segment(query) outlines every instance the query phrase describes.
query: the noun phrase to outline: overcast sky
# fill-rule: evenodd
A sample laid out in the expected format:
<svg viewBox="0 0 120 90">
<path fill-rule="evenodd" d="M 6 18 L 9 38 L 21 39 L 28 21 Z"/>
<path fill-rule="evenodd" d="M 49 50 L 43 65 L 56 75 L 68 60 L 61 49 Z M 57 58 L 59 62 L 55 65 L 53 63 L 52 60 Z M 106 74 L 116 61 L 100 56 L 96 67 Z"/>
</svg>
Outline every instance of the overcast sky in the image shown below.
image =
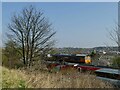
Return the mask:
<svg viewBox="0 0 120 90">
<path fill-rule="evenodd" d="M 116 44 L 112 41 L 110 40 L 108 30 L 105 28 L 107 28 L 110 30 L 115 27 L 115 22 L 119 21 L 118 20 L 118 3 L 116 2 L 102 2 L 104 3 L 96 2 L 89 2 L 81 3 L 83 2 L 72 3 L 74 2 L 68 3 L 64 3 L 66 2 L 60 3 L 52 3 L 54 2 L 47 3 L 49 2 L 43 3 L 42 2 L 36 3 L 28 3 L 30 2 L 24 3 L 7 3 L 9 2 L 5 3 L 6 2 L 2 3 L 2 24 L 3 30 L 2 28 L 3 38 L 3 42 L 7 40 L 6 39 L 5 33 L 8 32 L 7 25 L 10 21 L 11 16 L 15 13 L 20 13 L 23 8 L 28 6 L 31 5 L 35 6 L 38 10 L 42 10 L 44 13 L 44 14 L 49 20 L 53 25 L 52 26 L 57 33 L 56 32 L 55 39 L 57 40 L 56 47 L 77 47 L 84 48 L 89 47 L 104 46 L 108 45 L 112 46 L 113 45 L 115 46 Z"/>
</svg>

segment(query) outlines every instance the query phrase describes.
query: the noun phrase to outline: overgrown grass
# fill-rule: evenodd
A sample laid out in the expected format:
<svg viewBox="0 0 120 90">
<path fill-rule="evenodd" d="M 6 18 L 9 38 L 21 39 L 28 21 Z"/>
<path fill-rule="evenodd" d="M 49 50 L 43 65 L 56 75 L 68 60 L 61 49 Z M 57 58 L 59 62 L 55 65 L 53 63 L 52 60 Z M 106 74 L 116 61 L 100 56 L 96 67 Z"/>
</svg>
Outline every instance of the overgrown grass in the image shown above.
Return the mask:
<svg viewBox="0 0 120 90">
<path fill-rule="evenodd" d="M 24 83 L 26 82 L 25 81 L 23 77 L 24 74 L 20 73 L 19 71 L 15 70 L 11 69 L 13 70 L 10 70 L 4 67 L 2 67 L 2 87 L 5 88 L 24 88 L 28 85 Z"/>
<path fill-rule="evenodd" d="M 97 78 L 93 75 L 91 75 L 87 73 L 83 74 L 84 73 L 77 73 L 74 69 L 70 69 L 64 70 L 60 72 L 48 72 L 44 70 L 36 70 L 32 68 L 30 69 L 26 69 L 12 70 L 14 69 L 10 70 L 8 69 L 3 67 L 3 71 L 2 76 L 3 74 L 2 78 L 3 76 L 3 83 L 2 81 L 3 88 L 113 88 L 113 86 L 111 84 L 103 82 L 103 81 L 96 79 Z"/>
</svg>

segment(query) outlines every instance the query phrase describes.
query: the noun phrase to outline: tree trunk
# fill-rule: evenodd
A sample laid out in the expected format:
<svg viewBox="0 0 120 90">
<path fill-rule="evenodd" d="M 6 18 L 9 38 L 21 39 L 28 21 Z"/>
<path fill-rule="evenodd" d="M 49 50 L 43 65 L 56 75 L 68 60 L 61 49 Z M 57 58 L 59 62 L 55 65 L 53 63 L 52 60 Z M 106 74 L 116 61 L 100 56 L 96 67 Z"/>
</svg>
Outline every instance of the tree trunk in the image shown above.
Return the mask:
<svg viewBox="0 0 120 90">
<path fill-rule="evenodd" d="M 23 61 L 24 65 L 26 65 L 25 56 L 25 52 L 24 43 L 23 34 L 22 36 L 22 47 L 23 57 Z"/>
<path fill-rule="evenodd" d="M 28 35 L 27 38 L 27 45 L 26 49 L 27 47 L 26 54 L 26 64 L 28 64 L 29 54 L 29 46 L 28 42 L 29 44 L 28 39 Z"/>
<path fill-rule="evenodd" d="M 32 44 L 30 50 L 30 64 L 28 65 L 32 64 L 33 60 L 32 61 L 33 53 L 34 42 L 34 38 L 32 38 L 33 40 L 32 39 Z"/>
</svg>

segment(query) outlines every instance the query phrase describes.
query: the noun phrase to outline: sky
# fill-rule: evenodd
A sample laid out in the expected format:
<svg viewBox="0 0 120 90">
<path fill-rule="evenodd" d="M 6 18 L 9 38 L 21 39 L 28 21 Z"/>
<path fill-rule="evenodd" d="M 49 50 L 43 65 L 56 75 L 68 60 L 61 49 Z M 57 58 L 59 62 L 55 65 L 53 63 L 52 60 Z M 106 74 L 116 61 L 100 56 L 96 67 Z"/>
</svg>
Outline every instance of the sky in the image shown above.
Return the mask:
<svg viewBox="0 0 120 90">
<path fill-rule="evenodd" d="M 0 47 L 2 47 L 2 14 L 0 14 L 0 27 L 1 25 L 0 30 Z M 2 9 L 1 6 L 2 8 L 2 3 L 0 1 L 0 13 L 2 13 Z"/>
<path fill-rule="evenodd" d="M 28 2 L 18 3 L 17 1 L 16 3 L 10 2 L 3 2 L 2 5 L 2 30 L 3 44 L 6 40 L 6 32 L 8 33 L 9 31 L 7 27 L 8 23 L 10 23 L 10 20 L 13 14 L 16 13 L 20 13 L 23 8 L 28 6 L 31 5 L 35 6 L 37 9 L 42 11 L 43 13 L 44 11 L 44 16 L 47 17 L 52 24 L 53 29 L 57 32 L 54 38 L 57 41 L 55 47 L 71 47 L 90 48 L 100 46 L 107 46 L 105 45 L 112 46 L 116 46 L 116 45 L 111 39 L 110 41 L 109 31 L 110 31 L 116 26 L 116 22 L 118 22 L 118 3 L 116 2 L 75 2 L 77 3 L 73 2 L 55 2 L 31 2 L 33 3 Z"/>
</svg>

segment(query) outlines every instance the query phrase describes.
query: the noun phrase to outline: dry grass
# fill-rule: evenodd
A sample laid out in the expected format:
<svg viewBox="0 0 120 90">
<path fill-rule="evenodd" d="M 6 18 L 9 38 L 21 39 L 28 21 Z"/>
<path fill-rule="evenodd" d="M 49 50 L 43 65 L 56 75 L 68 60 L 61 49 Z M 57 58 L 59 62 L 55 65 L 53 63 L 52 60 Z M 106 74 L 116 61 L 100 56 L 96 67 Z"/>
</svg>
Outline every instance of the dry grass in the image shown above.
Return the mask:
<svg viewBox="0 0 120 90">
<path fill-rule="evenodd" d="M 25 79 L 24 81 L 23 76 L 25 74 L 23 74 L 18 71 L 13 69 L 12 71 L 12 69 L 10 70 L 4 67 L 2 67 L 2 87 L 5 88 L 20 88 L 20 87 L 24 88 L 25 86 Z"/>
<path fill-rule="evenodd" d="M 93 75 L 91 75 L 87 73 L 86 74 L 78 73 L 74 70 L 68 69 L 70 70 L 64 70 L 60 72 L 54 73 L 52 73 L 45 71 L 31 69 L 11 70 L 10 70 L 3 67 L 3 82 L 2 84 L 4 88 L 7 87 L 12 88 L 19 87 L 26 88 L 24 87 L 29 88 L 114 88 L 108 83 L 102 82 L 101 80 L 95 79 L 97 78 Z"/>
</svg>

